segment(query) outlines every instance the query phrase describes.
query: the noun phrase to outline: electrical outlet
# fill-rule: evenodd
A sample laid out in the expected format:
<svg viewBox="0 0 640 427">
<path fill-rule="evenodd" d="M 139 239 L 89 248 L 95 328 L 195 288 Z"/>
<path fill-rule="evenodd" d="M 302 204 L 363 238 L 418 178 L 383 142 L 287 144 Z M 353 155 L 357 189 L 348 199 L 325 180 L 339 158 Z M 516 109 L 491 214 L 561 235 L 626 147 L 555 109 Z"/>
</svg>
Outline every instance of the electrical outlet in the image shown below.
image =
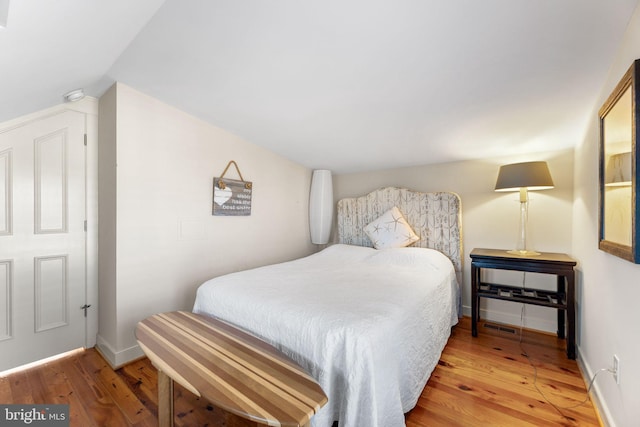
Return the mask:
<svg viewBox="0 0 640 427">
<path fill-rule="evenodd" d="M 616 384 L 620 384 L 620 361 L 618 356 L 614 354 L 613 357 L 613 374 Z"/>
</svg>

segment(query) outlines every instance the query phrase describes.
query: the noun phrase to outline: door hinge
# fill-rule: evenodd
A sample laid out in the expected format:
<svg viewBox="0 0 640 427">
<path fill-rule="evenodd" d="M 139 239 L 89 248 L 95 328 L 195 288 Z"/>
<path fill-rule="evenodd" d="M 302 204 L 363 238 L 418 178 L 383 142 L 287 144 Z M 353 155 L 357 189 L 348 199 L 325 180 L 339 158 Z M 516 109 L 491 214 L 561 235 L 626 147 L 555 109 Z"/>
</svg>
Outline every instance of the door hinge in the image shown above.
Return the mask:
<svg viewBox="0 0 640 427">
<path fill-rule="evenodd" d="M 84 317 L 87 317 L 87 310 L 90 306 L 91 308 L 91 304 L 86 304 L 82 306 L 81 309 L 84 310 Z"/>
<path fill-rule="evenodd" d="M 87 134 L 84 134 L 84 146 L 87 146 Z"/>
<path fill-rule="evenodd" d="M 88 225 L 87 224 L 87 220 L 84 220 L 84 230 L 86 233 Z"/>
</svg>

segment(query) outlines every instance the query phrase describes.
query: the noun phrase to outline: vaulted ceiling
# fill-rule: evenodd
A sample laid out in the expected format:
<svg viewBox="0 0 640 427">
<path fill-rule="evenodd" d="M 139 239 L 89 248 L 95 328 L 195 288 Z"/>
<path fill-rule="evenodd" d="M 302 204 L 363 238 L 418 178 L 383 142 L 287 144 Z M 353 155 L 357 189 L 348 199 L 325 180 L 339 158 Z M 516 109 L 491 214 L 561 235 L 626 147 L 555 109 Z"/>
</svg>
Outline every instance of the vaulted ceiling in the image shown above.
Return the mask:
<svg viewBox="0 0 640 427">
<path fill-rule="evenodd" d="M 340 173 L 568 148 L 580 141 L 598 107 L 595 103 L 614 55 L 638 0 L 306 0 L 135 0 L 11 0 L 6 29 L 0 29 L 0 122 L 62 102 L 63 93 L 79 87 L 96 97 L 117 80 L 310 168 L 328 168 Z"/>
</svg>

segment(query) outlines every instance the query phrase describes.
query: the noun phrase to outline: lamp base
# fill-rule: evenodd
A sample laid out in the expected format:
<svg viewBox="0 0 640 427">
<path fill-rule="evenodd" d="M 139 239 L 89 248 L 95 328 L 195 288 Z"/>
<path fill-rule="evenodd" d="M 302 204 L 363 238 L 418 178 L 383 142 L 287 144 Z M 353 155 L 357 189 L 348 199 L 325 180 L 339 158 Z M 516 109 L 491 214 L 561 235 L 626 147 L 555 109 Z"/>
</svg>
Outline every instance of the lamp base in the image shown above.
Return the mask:
<svg viewBox="0 0 640 427">
<path fill-rule="evenodd" d="M 535 251 L 527 250 L 510 250 L 505 252 L 507 252 L 507 253 L 524 257 L 538 256 L 542 254 L 540 253 Z"/>
</svg>

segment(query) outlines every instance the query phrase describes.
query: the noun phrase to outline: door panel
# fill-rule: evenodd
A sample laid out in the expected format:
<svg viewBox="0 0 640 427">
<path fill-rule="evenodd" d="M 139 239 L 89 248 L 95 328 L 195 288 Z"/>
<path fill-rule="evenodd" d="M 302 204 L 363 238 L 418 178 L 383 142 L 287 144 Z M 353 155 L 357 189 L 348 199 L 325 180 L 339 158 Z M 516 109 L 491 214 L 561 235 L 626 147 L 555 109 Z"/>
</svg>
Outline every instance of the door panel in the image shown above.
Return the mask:
<svg viewBox="0 0 640 427">
<path fill-rule="evenodd" d="M 36 139 L 34 147 L 35 165 L 34 175 L 35 193 L 35 234 L 50 233 L 65 233 L 67 229 L 67 179 L 68 175 L 66 162 L 67 130 L 63 129 L 48 135 Z"/>
<path fill-rule="evenodd" d="M 11 328 L 12 324 L 11 309 L 11 305 L 12 271 L 12 262 L 7 260 L 4 261 L 0 260 L 0 313 L 2 314 L 0 317 L 0 341 L 10 339 L 12 335 Z"/>
<path fill-rule="evenodd" d="M 67 279 L 67 256 L 54 256 L 50 257 L 35 257 L 35 284 L 34 288 L 35 292 L 34 296 L 35 302 L 35 331 L 40 332 L 59 327 L 68 325 L 67 318 L 67 296 L 66 294 L 68 286 Z"/>
<path fill-rule="evenodd" d="M 5 213 L 0 215 L 0 371 L 68 351 L 85 345 L 85 319 L 82 307 L 85 303 L 86 264 L 85 255 L 86 238 L 84 229 L 85 211 L 85 114 L 66 110 L 61 113 L 26 124 L 0 134 L 0 210 Z"/>
<path fill-rule="evenodd" d="M 0 236 L 11 234 L 12 230 L 11 218 L 12 204 L 11 188 L 12 188 L 11 178 L 12 174 L 11 171 L 12 161 L 11 150 L 5 150 L 0 152 Z"/>
</svg>

